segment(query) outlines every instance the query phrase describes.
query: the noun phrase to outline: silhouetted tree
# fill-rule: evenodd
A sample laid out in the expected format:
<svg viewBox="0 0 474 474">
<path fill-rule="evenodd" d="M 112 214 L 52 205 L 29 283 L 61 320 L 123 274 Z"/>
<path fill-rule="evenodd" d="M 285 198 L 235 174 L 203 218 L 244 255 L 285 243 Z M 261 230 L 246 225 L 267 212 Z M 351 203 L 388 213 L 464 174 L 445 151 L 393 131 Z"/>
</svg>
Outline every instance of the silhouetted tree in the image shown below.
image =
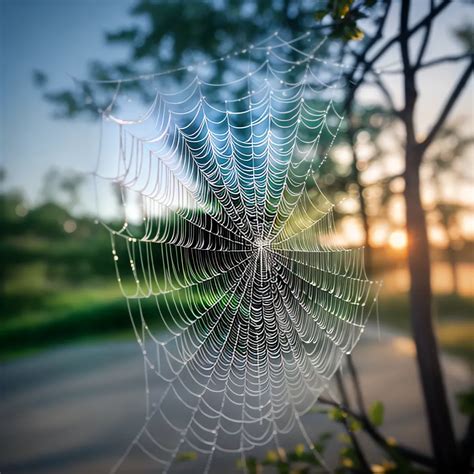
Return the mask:
<svg viewBox="0 0 474 474">
<path fill-rule="evenodd" d="M 458 55 L 426 59 L 426 53 L 434 27 L 450 4 L 449 0 L 431 0 L 426 8 L 418 2 L 402 0 L 399 14 L 399 31 L 385 38 L 385 22 L 391 11 L 391 0 L 329 0 L 316 4 L 296 0 L 250 1 L 229 0 L 218 2 L 195 1 L 160 2 L 149 0 L 139 0 L 131 12 L 133 17 L 139 17 L 146 22 L 106 34 L 108 44 L 125 46 L 130 54 L 125 61 L 112 64 L 96 61 L 90 65 L 90 78 L 104 80 L 134 76 L 153 70 L 165 70 L 187 63 L 191 57 L 195 60 L 222 56 L 235 44 L 246 44 L 255 41 L 269 25 L 284 35 L 295 36 L 310 27 L 317 27 L 341 41 L 335 54 L 351 64 L 346 75 L 347 85 L 344 100 L 349 122 L 348 135 L 353 153 L 352 177 L 359 186 L 362 216 L 366 215 L 354 139 L 362 125 L 358 118 L 356 102 L 359 91 L 369 83 L 378 87 L 385 99 L 387 111 L 401 124 L 404 135 L 404 171 L 409 270 L 411 279 L 410 298 L 412 328 L 417 351 L 417 357 L 437 472 L 467 472 L 473 437 L 472 428 L 461 443 L 456 442 L 448 406 L 432 319 L 429 246 L 426 221 L 420 193 L 420 170 L 429 150 L 469 81 L 473 69 L 472 38 L 465 28 L 458 30 L 458 37 L 470 43 L 466 51 Z M 453 87 L 447 94 L 445 103 L 425 137 L 421 138 L 416 133 L 415 112 L 420 92 L 418 83 L 420 72 L 448 62 L 466 62 L 464 70 Z M 52 91 L 45 89 L 45 97 L 57 106 L 56 110 L 60 115 L 71 117 L 84 112 L 96 112 L 92 104 L 107 104 L 107 94 L 111 94 L 112 86 L 106 83 L 94 91 L 88 82 L 79 82 L 74 90 Z M 392 48 L 399 48 L 401 66 L 399 71 L 403 93 L 403 105 L 398 109 L 377 67 Z M 146 99 L 150 99 L 150 93 L 137 82 L 129 82 L 124 87 Z M 222 76 L 226 62 L 221 62 L 211 71 L 214 78 Z M 46 77 L 36 74 L 37 82 L 44 87 L 47 83 Z M 413 21 L 412 12 L 415 5 L 421 16 Z M 424 461 L 408 450 L 406 454 L 413 460 Z M 361 19 L 367 19 L 371 27 L 358 25 Z M 368 221 L 363 225 L 368 236 Z M 366 431 L 370 431 L 370 425 L 365 425 Z M 352 39 L 361 40 L 354 45 Z"/>
</svg>

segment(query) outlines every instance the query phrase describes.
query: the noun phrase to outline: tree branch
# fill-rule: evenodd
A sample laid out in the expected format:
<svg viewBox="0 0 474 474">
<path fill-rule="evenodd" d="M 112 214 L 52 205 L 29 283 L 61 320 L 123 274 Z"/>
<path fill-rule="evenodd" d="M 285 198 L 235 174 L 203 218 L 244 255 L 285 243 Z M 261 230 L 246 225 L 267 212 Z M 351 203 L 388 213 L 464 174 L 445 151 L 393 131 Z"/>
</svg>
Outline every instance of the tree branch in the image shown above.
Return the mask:
<svg viewBox="0 0 474 474">
<path fill-rule="evenodd" d="M 400 23 L 400 43 L 403 66 L 404 71 L 405 75 L 410 73 L 412 68 L 410 59 L 408 43 L 409 38 L 408 33 L 409 16 L 410 8 L 410 0 L 402 0 L 401 12 Z M 430 22 L 426 25 L 428 25 L 432 22 Z"/>
<path fill-rule="evenodd" d="M 470 52 L 469 52 L 458 55 L 448 55 L 437 58 L 423 63 L 418 66 L 416 70 L 419 70 L 447 63 L 461 61 L 465 59 L 471 58 L 472 59 L 474 55 Z M 375 75 L 379 76 L 384 75 L 390 75 L 399 74 L 403 73 L 403 69 L 394 69 L 390 70 L 383 70 L 378 72 L 370 71 Z"/>
<path fill-rule="evenodd" d="M 354 52 L 352 53 L 356 58 L 356 64 L 348 78 L 348 81 L 351 81 L 354 77 L 358 66 L 366 61 L 366 57 L 372 48 L 382 36 L 383 31 L 388 15 L 391 5 L 391 0 L 385 0 L 385 8 L 383 13 L 380 17 L 377 30 L 375 34 L 368 41 L 363 49 L 360 53 Z"/>
<path fill-rule="evenodd" d="M 403 178 L 404 180 L 404 173 L 399 173 L 399 174 L 388 176 L 386 176 L 375 181 L 364 184 L 366 188 L 372 186 L 377 186 L 381 184 L 385 186 L 391 185 L 389 184 L 396 179 Z"/>
<path fill-rule="evenodd" d="M 361 423 L 363 430 L 371 437 L 373 441 L 384 449 L 390 455 L 396 453 L 416 463 L 430 468 L 435 467 L 435 462 L 431 457 L 400 444 L 392 445 L 387 440 L 370 421 L 367 417 L 353 411 L 345 405 L 324 397 L 320 397 L 318 401 L 319 403 L 335 407 L 340 409 Z"/>
<path fill-rule="evenodd" d="M 354 432 L 351 428 L 346 417 L 342 421 L 342 422 L 351 440 L 353 446 L 355 450 L 361 466 L 363 472 L 367 473 L 371 473 L 371 469 L 369 464 L 360 445 Z M 336 372 L 336 379 L 339 391 L 341 395 L 344 405 L 348 406 L 349 404 L 348 398 L 340 372 Z"/>
<path fill-rule="evenodd" d="M 396 107 L 392 97 L 388 89 L 379 74 L 373 73 L 374 82 L 372 83 L 375 84 L 379 88 L 386 100 L 386 101 L 391 109 L 393 114 L 398 117 L 400 116 L 400 112 Z"/>
<path fill-rule="evenodd" d="M 428 44 L 432 27 L 432 22 L 430 22 L 426 25 L 425 29 L 425 33 L 419 50 L 417 59 L 415 63 L 415 69 L 419 68 L 423 58 Z M 430 12 L 431 14 L 434 8 L 434 0 L 430 0 Z"/>
<path fill-rule="evenodd" d="M 471 464 L 472 453 L 474 449 L 474 417 L 470 416 L 468 424 L 465 434 L 460 444 L 461 452 L 461 460 L 464 466 L 468 469 L 472 467 Z"/>
<path fill-rule="evenodd" d="M 358 68 L 361 64 L 367 65 L 366 57 L 374 45 L 376 45 L 378 40 L 382 38 L 384 28 L 391 5 L 391 0 L 385 0 L 385 10 L 381 16 L 377 30 L 375 34 L 366 44 L 363 50 L 359 53 L 353 52 L 356 58 L 356 62 L 351 72 L 346 79 L 350 85 L 351 91 L 346 99 L 345 103 L 347 107 L 354 97 L 355 92 L 360 85 L 360 80 L 358 83 L 354 83 L 353 81 Z M 365 73 L 362 73 L 362 78 L 364 77 Z"/>
<path fill-rule="evenodd" d="M 351 376 L 353 383 L 357 402 L 360 413 L 365 417 L 367 417 L 361 386 L 355 366 L 351 355 L 350 353 L 347 357 L 349 372 Z"/>
<path fill-rule="evenodd" d="M 471 59 L 470 63 L 465 70 L 444 106 L 438 117 L 424 141 L 419 144 L 422 152 L 426 150 L 433 141 L 439 131 L 442 127 L 449 114 L 454 106 L 471 76 L 474 66 L 474 60 Z"/>
<path fill-rule="evenodd" d="M 429 61 L 426 62 L 420 65 L 420 69 L 423 68 L 427 68 L 450 62 L 456 62 L 465 59 L 469 58 L 473 59 L 474 55 L 472 52 L 468 52 L 460 55 L 449 55 L 445 56 Z"/>
<path fill-rule="evenodd" d="M 366 62 L 365 62 L 363 70 L 360 77 L 354 85 L 350 99 L 351 101 L 356 91 L 364 81 L 364 76 L 385 53 L 389 49 L 397 43 L 404 36 L 410 37 L 414 34 L 421 28 L 422 28 L 428 24 L 446 8 L 451 2 L 450 0 L 443 0 L 440 4 L 433 9 L 430 13 L 423 18 L 405 33 L 400 32 L 400 33 L 394 36 L 383 45 L 375 55 L 375 56 Z"/>
</svg>

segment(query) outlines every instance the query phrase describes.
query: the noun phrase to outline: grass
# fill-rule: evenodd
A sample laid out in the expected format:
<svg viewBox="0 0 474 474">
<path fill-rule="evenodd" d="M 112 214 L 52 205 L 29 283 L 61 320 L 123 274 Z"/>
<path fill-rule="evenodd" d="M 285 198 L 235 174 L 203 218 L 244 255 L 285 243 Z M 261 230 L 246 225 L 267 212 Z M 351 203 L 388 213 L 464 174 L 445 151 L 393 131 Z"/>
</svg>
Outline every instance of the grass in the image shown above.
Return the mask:
<svg viewBox="0 0 474 474">
<path fill-rule="evenodd" d="M 133 338 L 132 327 L 126 301 L 118 289 L 117 283 L 113 287 L 103 283 L 102 286 L 86 287 L 57 291 L 46 298 L 41 307 L 41 311 L 27 311 L 13 317 L 5 318 L 0 327 L 0 359 L 4 360 L 19 355 L 29 354 L 52 346 L 76 341 L 118 336 L 123 337 L 128 333 Z M 164 304 L 163 300 L 152 298 L 140 300 L 143 313 L 150 327 L 154 329 L 159 329 L 160 325 L 158 317 L 153 318 L 157 313 L 157 304 L 162 314 L 166 314 L 168 310 Z M 132 310 L 138 304 L 136 300 L 130 300 Z M 137 316 L 138 311 L 131 311 Z M 182 301 L 184 308 L 186 303 Z"/>
<path fill-rule="evenodd" d="M 2 324 L 0 331 L 0 358 L 10 357 L 14 354 L 22 353 L 29 349 L 42 349 L 53 345 L 97 335 L 120 332 L 130 328 L 130 320 L 124 299 L 118 299 L 100 303 L 96 302 L 83 307 L 71 308 L 67 310 L 53 311 L 46 313 L 34 313 L 11 319 Z"/>
<path fill-rule="evenodd" d="M 452 322 L 444 322 L 437 325 L 437 334 L 441 347 L 449 352 L 454 354 L 467 360 L 472 364 L 474 364 L 474 320 L 456 320 Z"/>
<path fill-rule="evenodd" d="M 69 287 L 58 289 L 45 297 L 40 311 L 27 311 L 14 317 L 6 318 L 0 328 L 0 358 L 4 359 L 27 354 L 56 345 L 70 342 L 115 337 L 133 337 L 130 319 L 126 303 L 115 282 L 106 282 L 98 280 L 94 286 L 79 286 L 75 288 Z M 474 350 L 471 343 L 474 338 L 474 320 L 470 317 L 474 312 L 474 303 L 472 299 L 446 295 L 435 297 L 434 304 L 438 337 L 442 348 L 472 362 L 474 361 Z M 379 320 L 381 325 L 406 331 L 410 331 L 410 321 L 408 315 L 408 299 L 402 295 L 394 296 L 381 295 L 379 305 Z M 142 300 L 145 313 L 156 314 L 156 303 L 154 298 Z M 22 288 L 17 288 L 18 293 Z"/>
<path fill-rule="evenodd" d="M 128 334 L 133 337 L 127 306 L 114 277 L 114 270 L 109 254 L 105 261 L 94 259 L 89 255 L 79 255 L 71 261 L 71 254 L 76 255 L 84 246 L 83 242 L 68 241 L 65 245 L 53 245 L 44 239 L 22 237 L 6 248 L 5 243 L 0 249 L 5 257 L 16 261 L 8 267 L 8 277 L 5 281 L 1 303 L 2 323 L 0 327 L 0 359 L 10 358 L 17 355 L 31 353 L 54 345 Z M 474 299 L 447 295 L 439 295 L 434 298 L 434 310 L 436 325 L 441 347 L 472 362 L 474 361 L 474 350 L 471 343 L 474 338 Z M 379 306 L 379 320 L 381 325 L 396 328 L 406 332 L 410 331 L 409 305 L 406 293 L 394 294 L 384 290 L 380 293 Z M 143 300 L 145 310 L 154 315 L 155 299 Z M 91 268 L 84 268 L 81 274 L 81 264 Z M 25 258 L 24 247 L 29 256 Z M 376 322 L 373 316 L 371 322 Z"/>
<path fill-rule="evenodd" d="M 60 344 L 102 338 L 133 336 L 127 305 L 117 285 L 111 251 L 109 233 L 86 217 L 77 219 L 77 230 L 72 234 L 65 234 L 62 222 L 73 217 L 64 209 L 55 203 L 47 203 L 31 210 L 25 217 L 16 216 L 15 209 L 21 199 L 17 196 L 0 195 L 5 212 L 0 214 L 0 258 L 3 264 L 0 309 L 2 321 L 0 325 L 0 359 L 30 353 Z M 442 347 L 471 361 L 474 357 L 471 342 L 474 338 L 473 318 L 474 304 L 472 299 L 448 296 L 435 296 L 434 303 L 436 326 Z M 408 300 L 404 294 L 390 295 L 384 289 L 380 295 L 379 318 L 381 325 L 410 331 Z M 375 262 L 382 279 L 394 270 L 401 269 L 400 253 L 384 250 L 374 251 Z M 386 288 L 393 290 L 400 282 L 408 284 L 408 273 L 395 271 Z M 144 300 L 144 309 L 152 316 L 156 316 L 155 299 Z M 472 262 L 472 247 L 467 247 L 459 256 L 459 262 Z M 450 272 L 434 271 L 434 282 L 449 280 Z M 128 274 L 128 259 L 119 259 L 120 274 Z M 119 238 L 116 243 L 118 250 L 124 251 L 126 242 Z M 468 271 L 461 281 L 471 281 Z"/>
<path fill-rule="evenodd" d="M 0 328 L 0 360 L 28 354 L 60 344 L 109 338 L 134 338 L 125 298 L 121 295 L 116 282 L 97 279 L 92 286 L 66 286 L 47 293 L 42 301 L 41 310 L 25 310 L 13 317 L 5 318 Z M 434 298 L 437 334 L 442 348 L 471 362 L 474 362 L 474 350 L 472 342 L 474 336 L 474 299 L 449 295 L 439 295 Z M 379 302 L 379 320 L 381 325 L 395 328 L 406 332 L 410 332 L 409 308 L 407 296 L 401 295 L 387 295 L 381 294 Z M 156 300 L 152 298 L 142 300 L 144 313 L 151 315 L 156 314 Z M 14 295 L 18 298 L 25 286 L 24 282 L 15 289 Z M 166 311 L 165 306 L 159 306 L 162 311 Z M 370 322 L 375 323 L 374 316 Z M 156 322 L 155 329 L 160 326 Z"/>
<path fill-rule="evenodd" d="M 448 352 L 461 357 L 470 363 L 474 363 L 474 316 L 474 298 L 451 295 L 435 295 L 433 299 L 433 309 L 435 321 L 435 327 L 440 347 Z M 380 324 L 407 332 L 411 332 L 411 322 L 409 316 L 409 304 L 407 295 L 381 295 L 379 302 L 379 318 Z"/>
</svg>

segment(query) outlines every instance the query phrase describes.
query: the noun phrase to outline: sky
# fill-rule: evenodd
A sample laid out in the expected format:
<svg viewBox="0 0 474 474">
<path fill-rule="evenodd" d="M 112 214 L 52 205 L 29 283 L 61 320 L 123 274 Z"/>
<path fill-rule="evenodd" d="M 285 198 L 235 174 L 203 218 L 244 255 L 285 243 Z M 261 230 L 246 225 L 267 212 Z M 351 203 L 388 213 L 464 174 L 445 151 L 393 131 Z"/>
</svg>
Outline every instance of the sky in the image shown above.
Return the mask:
<svg viewBox="0 0 474 474">
<path fill-rule="evenodd" d="M 118 47 L 107 46 L 104 39 L 104 32 L 126 25 L 129 20 L 128 11 L 135 1 L 129 0 L 0 0 L 0 132 L 0 164 L 6 171 L 6 188 L 20 188 L 31 202 L 39 198 L 42 186 L 42 179 L 47 170 L 54 166 L 62 169 L 88 172 L 93 169 L 97 155 L 99 133 L 98 124 L 85 119 L 61 120 L 53 119 L 51 105 L 45 102 L 32 80 L 32 70 L 43 70 L 50 76 L 50 86 L 73 86 L 70 76 L 85 77 L 87 62 L 92 59 L 114 60 L 125 56 L 126 52 Z M 461 70 L 459 66 L 451 66 L 427 74 L 420 85 L 421 95 L 417 113 L 420 125 L 420 134 L 432 122 L 449 86 Z M 472 17 L 472 8 L 461 2 L 456 2 L 450 7 L 442 25 L 434 33 L 428 56 L 460 51 L 450 32 L 455 25 Z M 473 88 L 471 83 L 453 113 L 453 117 L 461 117 L 472 133 Z M 390 85 L 396 96 L 400 97 L 400 86 L 396 80 L 391 80 Z M 389 31 L 395 31 L 396 27 L 394 15 L 389 21 Z M 395 51 L 385 64 L 399 61 Z M 373 91 L 367 91 L 362 95 L 367 101 L 373 97 Z M 395 2 L 394 12 L 399 6 L 399 2 Z"/>
<path fill-rule="evenodd" d="M 42 186 L 42 176 L 51 166 L 87 172 L 92 170 L 96 160 L 99 133 L 96 123 L 86 119 L 70 121 L 52 118 L 52 106 L 44 101 L 39 90 L 32 83 L 32 70 L 43 70 L 49 75 L 51 86 L 73 86 L 70 76 L 85 77 L 87 62 L 93 58 L 121 58 L 125 52 L 106 46 L 103 38 L 105 30 L 114 29 L 127 22 L 127 13 L 133 2 L 128 0 L 0 0 L 1 62 L 0 108 L 1 112 L 1 130 L 0 145 L 2 166 L 6 167 L 6 186 L 21 188 L 31 200 L 37 198 Z"/>
</svg>

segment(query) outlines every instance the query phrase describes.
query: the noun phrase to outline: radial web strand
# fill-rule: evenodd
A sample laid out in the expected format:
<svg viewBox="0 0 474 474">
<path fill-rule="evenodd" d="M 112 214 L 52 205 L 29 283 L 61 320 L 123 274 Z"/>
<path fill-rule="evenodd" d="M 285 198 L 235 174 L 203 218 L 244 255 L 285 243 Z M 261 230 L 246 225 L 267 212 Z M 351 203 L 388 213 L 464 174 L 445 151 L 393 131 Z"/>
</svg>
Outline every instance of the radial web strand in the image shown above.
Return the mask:
<svg viewBox="0 0 474 474">
<path fill-rule="evenodd" d="M 325 40 L 316 40 L 311 32 L 287 42 L 277 34 L 219 59 L 167 72 L 108 82 L 113 92 L 111 103 L 102 113 L 104 135 L 95 177 L 99 208 L 102 202 L 99 189 L 104 182 L 113 185 L 122 202 L 124 220 L 116 225 L 108 224 L 118 282 L 125 297 L 135 335 L 143 355 L 146 390 L 146 416 L 142 427 L 112 471 L 117 472 L 132 452 L 141 452 L 156 464 L 159 472 L 172 470 L 184 452 L 196 452 L 200 463 L 195 472 L 210 471 L 218 452 L 244 455 L 256 447 L 274 443 L 278 449 L 282 437 L 296 429 L 318 457 L 300 418 L 311 409 L 346 355 L 352 353 L 376 301 L 377 285 L 366 277 L 362 249 L 343 248 L 336 233 L 335 206 L 318 187 L 318 178 L 344 119 L 336 108 L 344 66 L 324 60 Z M 129 98 L 135 84 L 154 92 L 150 103 L 131 103 Z M 224 61 L 226 69 L 221 83 L 210 82 L 208 72 Z M 117 147 L 113 157 L 107 149 L 114 139 Z"/>
</svg>

